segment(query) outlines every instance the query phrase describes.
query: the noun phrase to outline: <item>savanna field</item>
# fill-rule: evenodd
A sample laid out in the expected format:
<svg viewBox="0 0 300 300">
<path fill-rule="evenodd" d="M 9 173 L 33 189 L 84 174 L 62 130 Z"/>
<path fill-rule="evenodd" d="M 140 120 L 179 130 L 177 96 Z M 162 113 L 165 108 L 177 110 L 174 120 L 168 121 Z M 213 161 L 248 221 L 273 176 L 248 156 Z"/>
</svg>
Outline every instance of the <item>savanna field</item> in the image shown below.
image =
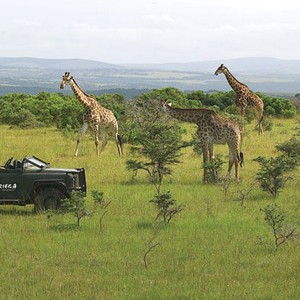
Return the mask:
<svg viewBox="0 0 300 300">
<path fill-rule="evenodd" d="M 77 159 L 73 155 L 76 137 L 67 137 L 53 127 L 33 129 L 11 128 L 5 125 L 0 126 L 1 135 L 0 154 L 2 164 L 11 156 L 21 158 L 27 155 L 34 155 L 58 167 L 85 167 L 88 190 L 87 205 L 93 212 L 92 190 L 103 191 L 106 200 L 111 202 L 100 224 L 101 212 L 97 212 L 81 220 L 80 227 L 74 225 L 77 221 L 70 215 L 62 215 L 33 214 L 33 207 L 0 206 L 1 264 L 0 274 L 1 288 L 0 299 L 300 299 L 300 262 L 299 239 L 291 240 L 275 248 L 272 231 L 264 219 L 262 208 L 275 203 L 286 211 L 284 222 L 300 230 L 300 181 L 299 168 L 289 174 L 293 179 L 289 181 L 276 199 L 269 193 L 262 191 L 258 184 L 253 185 L 259 164 L 252 160 L 259 156 L 271 157 L 277 155 L 276 145 L 290 139 L 295 132 L 298 119 L 283 119 L 273 118 L 273 129 L 259 136 L 255 128 L 255 122 L 246 125 L 243 141 L 245 164 L 240 173 L 241 183 L 231 182 L 226 197 L 221 185 L 202 184 L 202 158 L 189 147 L 182 150 L 181 163 L 173 167 L 173 175 L 165 178 L 161 188 L 163 192 L 170 191 L 178 203 L 185 208 L 166 225 L 161 225 L 156 218 L 157 212 L 151 200 L 156 190 L 142 171 L 133 181 L 131 171 L 126 169 L 126 160 L 134 156 L 126 144 L 124 154 L 119 158 L 114 141 L 110 141 L 101 157 L 97 158 L 92 136 L 87 134 L 81 143 Z M 214 149 L 227 160 L 227 146 L 219 145 Z M 241 205 L 237 195 L 246 190 L 251 190 Z M 192 126 L 184 125 L 187 139 L 196 129 Z M 226 174 L 226 164 L 222 172 Z"/>
</svg>

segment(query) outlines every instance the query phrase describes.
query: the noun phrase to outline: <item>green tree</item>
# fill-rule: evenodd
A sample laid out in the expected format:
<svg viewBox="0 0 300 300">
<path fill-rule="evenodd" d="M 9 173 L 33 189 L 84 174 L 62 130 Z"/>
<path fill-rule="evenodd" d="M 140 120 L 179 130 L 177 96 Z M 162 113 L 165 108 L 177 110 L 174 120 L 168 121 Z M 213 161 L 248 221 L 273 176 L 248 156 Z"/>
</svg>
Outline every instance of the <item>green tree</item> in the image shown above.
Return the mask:
<svg viewBox="0 0 300 300">
<path fill-rule="evenodd" d="M 282 156 L 267 158 L 260 156 L 253 160 L 260 164 L 261 169 L 256 173 L 256 177 L 263 191 L 271 192 L 272 196 L 276 197 L 280 191 L 284 188 L 284 183 L 292 178 L 286 174 L 286 173 L 294 168 L 294 160 L 291 158 L 281 155 Z"/>
<path fill-rule="evenodd" d="M 264 218 L 266 222 L 271 229 L 274 237 L 274 241 L 276 249 L 282 244 L 286 242 L 291 238 L 300 237 L 295 233 L 296 229 L 295 227 L 289 227 L 285 225 L 286 214 L 283 209 L 279 206 L 275 204 L 271 204 L 273 205 L 268 205 L 260 210 L 264 213 Z"/>
<path fill-rule="evenodd" d="M 68 198 L 63 199 L 62 203 L 61 204 L 60 211 L 64 214 L 70 214 L 74 216 L 76 218 L 78 227 L 80 226 L 80 223 L 81 219 L 89 215 L 89 211 L 87 210 L 86 203 L 86 199 L 83 192 L 77 191 L 73 191 L 70 197 Z"/>
<path fill-rule="evenodd" d="M 299 140 L 294 137 L 293 136 L 290 140 L 285 142 L 281 144 L 276 145 L 275 148 L 280 151 L 285 155 L 290 158 L 294 159 L 294 166 L 299 165 L 300 161 L 300 140 Z"/>
<path fill-rule="evenodd" d="M 169 223 L 174 216 L 179 213 L 183 210 L 183 206 L 182 205 L 176 206 L 176 201 L 173 197 L 169 191 L 166 193 L 160 193 L 156 195 L 155 195 L 154 199 L 150 200 L 150 202 L 155 204 L 158 211 L 158 213 L 155 219 L 162 218 L 165 225 Z"/>
<path fill-rule="evenodd" d="M 180 128 L 174 124 L 152 123 L 147 123 L 143 124 L 143 130 L 140 131 L 138 139 L 141 146 L 136 149 L 144 158 L 144 160 L 139 160 L 131 159 L 126 161 L 127 169 L 132 170 L 135 177 L 140 169 L 146 171 L 149 176 L 150 181 L 154 184 L 158 193 L 160 192 L 160 187 L 163 181 L 164 176 L 172 173 L 170 166 L 179 163 L 180 151 L 182 144 Z"/>
<path fill-rule="evenodd" d="M 264 110 L 266 115 L 270 115 L 278 117 L 291 118 L 295 117 L 297 113 L 297 109 L 295 105 L 289 100 L 284 98 L 278 98 L 267 96 L 260 94 L 259 94 L 262 98 L 264 102 L 265 107 Z"/>
</svg>

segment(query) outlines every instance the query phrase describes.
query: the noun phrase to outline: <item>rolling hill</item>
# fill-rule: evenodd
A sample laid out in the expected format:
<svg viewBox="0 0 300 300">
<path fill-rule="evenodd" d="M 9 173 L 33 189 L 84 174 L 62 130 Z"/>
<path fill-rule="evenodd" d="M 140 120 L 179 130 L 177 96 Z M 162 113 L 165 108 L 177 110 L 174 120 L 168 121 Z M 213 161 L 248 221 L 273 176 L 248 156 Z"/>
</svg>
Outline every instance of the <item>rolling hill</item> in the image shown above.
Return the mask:
<svg viewBox="0 0 300 300">
<path fill-rule="evenodd" d="M 214 72 L 221 63 L 225 64 L 238 79 L 249 86 L 252 90 L 267 93 L 288 94 L 293 95 L 299 93 L 300 87 L 300 60 L 286 60 L 266 57 L 250 58 L 242 58 L 227 60 L 204 61 L 185 63 L 143 64 L 126 64 L 120 65 L 91 60 L 77 59 L 50 59 L 22 57 L 18 58 L 0 57 L 0 95 L 16 92 L 37 93 L 41 91 L 60 92 L 59 85 L 62 74 L 66 71 L 70 71 L 85 91 L 106 91 L 116 89 L 130 89 L 141 90 L 172 86 L 186 91 L 195 90 L 212 91 L 221 90 L 226 91 L 231 89 L 224 76 L 214 76 Z M 63 92 L 71 92 L 67 90 Z"/>
</svg>

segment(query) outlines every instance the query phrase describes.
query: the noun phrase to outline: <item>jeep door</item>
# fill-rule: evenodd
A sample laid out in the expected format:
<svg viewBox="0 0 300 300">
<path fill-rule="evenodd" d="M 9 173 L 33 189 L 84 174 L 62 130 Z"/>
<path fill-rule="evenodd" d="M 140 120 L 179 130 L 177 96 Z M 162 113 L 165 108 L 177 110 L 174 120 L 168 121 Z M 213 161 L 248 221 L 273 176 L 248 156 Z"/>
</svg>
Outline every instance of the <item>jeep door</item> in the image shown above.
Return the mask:
<svg viewBox="0 0 300 300">
<path fill-rule="evenodd" d="M 1 169 L 0 172 L 0 199 L 22 199 L 22 169 Z"/>
</svg>

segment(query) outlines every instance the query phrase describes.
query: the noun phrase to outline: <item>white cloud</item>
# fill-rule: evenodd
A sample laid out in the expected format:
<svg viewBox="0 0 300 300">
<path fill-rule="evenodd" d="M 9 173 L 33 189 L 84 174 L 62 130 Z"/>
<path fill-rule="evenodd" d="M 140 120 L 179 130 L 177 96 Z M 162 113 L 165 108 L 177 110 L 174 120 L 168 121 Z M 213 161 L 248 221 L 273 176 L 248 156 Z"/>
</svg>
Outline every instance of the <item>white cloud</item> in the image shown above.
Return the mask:
<svg viewBox="0 0 300 300">
<path fill-rule="evenodd" d="M 274 56 L 284 58 L 300 58 L 299 50 L 300 46 L 300 21 L 298 14 L 300 7 L 300 2 L 291 0 L 280 1 L 276 0 L 253 1 L 227 0 L 212 0 L 204 2 L 197 0 L 88 0 L 75 2 L 70 0 L 60 1 L 56 0 L 45 2 L 38 0 L 11 0 L 2 4 L 1 10 L 2 14 L 0 20 L 1 56 L 30 56 L 58 58 L 73 57 L 101 60 L 115 63 L 138 62 L 157 62 L 190 61 L 248 56 Z"/>
</svg>

